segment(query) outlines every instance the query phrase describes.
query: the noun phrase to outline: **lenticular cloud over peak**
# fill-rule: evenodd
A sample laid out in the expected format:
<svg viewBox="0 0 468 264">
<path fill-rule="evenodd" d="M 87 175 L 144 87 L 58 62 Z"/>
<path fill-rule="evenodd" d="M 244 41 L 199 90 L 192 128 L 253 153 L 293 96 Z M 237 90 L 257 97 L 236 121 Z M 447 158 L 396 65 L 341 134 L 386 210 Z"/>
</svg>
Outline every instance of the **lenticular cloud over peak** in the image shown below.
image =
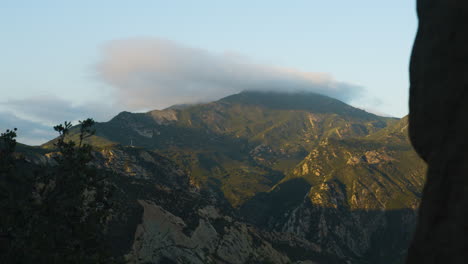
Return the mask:
<svg viewBox="0 0 468 264">
<path fill-rule="evenodd" d="M 295 69 L 259 64 L 253 62 L 247 58 L 226 53 L 222 54 L 214 53 L 201 49 L 188 47 L 174 42 L 162 39 L 144 38 L 146 39 L 126 39 L 111 41 L 104 47 L 101 60 L 97 66 L 98 77 L 113 88 L 118 102 L 129 110 L 140 110 L 166 107 L 175 104 L 204 102 L 218 99 L 225 96 L 246 90 L 263 91 L 282 91 L 286 92 L 305 91 L 316 92 L 348 102 L 360 95 L 362 88 L 351 84 L 335 81 L 329 74 L 305 72 Z"/>
</svg>

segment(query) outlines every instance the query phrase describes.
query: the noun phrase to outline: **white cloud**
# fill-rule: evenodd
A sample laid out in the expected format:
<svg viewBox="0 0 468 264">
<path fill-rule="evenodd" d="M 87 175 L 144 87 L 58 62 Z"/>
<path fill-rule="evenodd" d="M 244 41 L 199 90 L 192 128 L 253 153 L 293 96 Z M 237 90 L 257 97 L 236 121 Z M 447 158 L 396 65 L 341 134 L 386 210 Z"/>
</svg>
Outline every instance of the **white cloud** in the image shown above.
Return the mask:
<svg viewBox="0 0 468 264">
<path fill-rule="evenodd" d="M 98 78 L 112 88 L 111 95 L 107 98 L 94 98 L 90 94 L 90 100 L 81 104 L 75 104 L 71 101 L 52 96 L 37 96 L 21 99 L 12 99 L 0 102 L 0 129 L 19 127 L 19 141 L 30 144 L 42 144 L 56 135 L 51 126 L 68 121 L 76 122 L 81 119 L 91 117 L 98 121 L 107 121 L 121 110 L 136 111 L 158 109 L 177 104 L 206 102 L 246 90 L 295 92 L 308 91 L 320 93 L 346 102 L 364 100 L 362 87 L 334 80 L 330 74 L 306 72 L 295 69 L 255 63 L 246 57 L 235 53 L 216 54 L 202 49 L 187 47 L 167 40 L 157 39 L 124 39 L 110 42 L 104 47 L 101 60 L 96 69 Z"/>
<path fill-rule="evenodd" d="M 65 100 L 54 96 L 37 96 L 28 98 L 9 100 L 0 103 L 0 106 L 12 112 L 17 116 L 23 119 L 28 120 L 46 125 L 52 126 L 65 121 L 76 121 L 90 117 L 98 121 L 106 121 L 116 114 L 116 111 L 112 105 L 105 102 L 95 102 L 91 101 L 84 104 L 74 104 L 70 101 Z"/>
<path fill-rule="evenodd" d="M 117 101 L 128 110 L 145 110 L 166 107 L 174 104 L 204 102 L 213 100 L 245 90 L 270 91 L 310 91 L 319 93 L 348 102 L 361 94 L 363 88 L 351 84 L 336 81 L 329 74 L 305 72 L 295 69 L 257 64 L 242 56 L 229 54 L 220 54 L 212 53 L 202 49 L 187 47 L 167 40 L 157 39 L 124 39 L 109 42 L 104 48 L 101 62 L 97 66 L 98 76 L 106 83 L 114 88 Z"/>
</svg>

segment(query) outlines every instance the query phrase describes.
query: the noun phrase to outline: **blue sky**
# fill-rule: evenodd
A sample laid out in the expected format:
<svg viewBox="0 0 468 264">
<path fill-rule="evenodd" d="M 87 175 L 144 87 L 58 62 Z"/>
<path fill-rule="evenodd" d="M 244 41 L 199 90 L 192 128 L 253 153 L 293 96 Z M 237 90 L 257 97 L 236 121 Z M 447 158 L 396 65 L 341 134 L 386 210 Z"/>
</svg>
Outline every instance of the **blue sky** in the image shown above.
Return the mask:
<svg viewBox="0 0 468 264">
<path fill-rule="evenodd" d="M 337 87 L 330 95 L 367 110 L 399 117 L 408 113 L 408 63 L 417 24 L 414 1 L 403 0 L 385 1 L 316 1 L 312 0 L 302 1 L 114 1 L 7 1 L 1 2 L 0 15 L 0 84 L 2 95 L 0 99 L 0 130 L 20 124 L 28 124 L 20 128 L 20 141 L 32 144 L 39 144 L 53 136 L 53 132 L 43 130 L 50 125 L 68 120 L 75 120 L 92 115 L 99 121 L 105 121 L 122 110 L 139 111 L 165 107 L 173 103 L 188 103 L 192 97 L 195 101 L 212 100 L 238 90 L 243 85 L 262 88 L 280 83 L 284 86 Z M 172 59 L 183 66 L 175 70 L 167 65 Z M 22 129 L 32 131 L 33 127 L 38 133 L 21 133 Z M 164 65 L 160 63 L 154 64 L 152 60 L 167 61 Z M 225 69 L 221 74 L 215 73 L 218 68 Z M 124 64 L 132 61 L 133 69 Z"/>
</svg>

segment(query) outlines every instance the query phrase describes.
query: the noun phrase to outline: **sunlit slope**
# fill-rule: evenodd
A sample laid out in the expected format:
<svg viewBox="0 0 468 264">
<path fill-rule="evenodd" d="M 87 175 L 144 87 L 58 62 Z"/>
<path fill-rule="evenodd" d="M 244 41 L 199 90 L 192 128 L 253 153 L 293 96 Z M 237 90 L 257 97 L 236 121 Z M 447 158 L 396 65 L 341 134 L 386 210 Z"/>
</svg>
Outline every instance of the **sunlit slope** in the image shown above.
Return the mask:
<svg viewBox="0 0 468 264">
<path fill-rule="evenodd" d="M 122 112 L 110 121 L 96 124 L 97 134 L 90 140 L 94 146 L 108 147 L 114 144 L 129 145 L 155 150 L 173 159 L 182 166 L 199 186 L 209 186 L 218 190 L 235 206 L 240 205 L 256 193 L 267 191 L 286 175 L 314 149 L 324 140 L 364 137 L 380 130 L 395 122 L 396 119 L 377 116 L 350 106 L 336 99 L 312 93 L 280 93 L 242 92 L 211 103 L 180 107 L 175 107 L 143 113 Z"/>
<path fill-rule="evenodd" d="M 416 154 L 409 143 L 407 132 L 407 117 L 369 136 L 357 138 L 323 140 L 284 178 L 268 192 L 258 193 L 239 208 L 246 220 L 271 230 L 291 233 L 319 243 L 331 254 L 353 256 L 364 263 L 403 263 L 415 223 L 425 177 L 426 165 Z"/>
</svg>

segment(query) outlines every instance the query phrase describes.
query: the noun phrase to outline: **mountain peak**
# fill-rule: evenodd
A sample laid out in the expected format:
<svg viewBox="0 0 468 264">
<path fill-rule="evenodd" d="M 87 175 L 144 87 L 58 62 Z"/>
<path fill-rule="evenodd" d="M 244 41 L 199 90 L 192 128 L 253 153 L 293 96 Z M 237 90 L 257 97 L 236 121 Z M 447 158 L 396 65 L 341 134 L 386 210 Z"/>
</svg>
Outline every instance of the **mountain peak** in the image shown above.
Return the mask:
<svg viewBox="0 0 468 264">
<path fill-rule="evenodd" d="M 228 103 L 233 104 L 256 105 L 272 109 L 283 110 L 301 110 L 310 111 L 316 113 L 333 113 L 341 115 L 352 116 L 362 118 L 375 118 L 376 115 L 351 106 L 339 100 L 323 95 L 311 92 L 302 91 L 304 92 L 288 92 L 270 91 L 266 92 L 260 91 L 251 91 L 247 90 L 221 99 L 218 102 Z"/>
</svg>

